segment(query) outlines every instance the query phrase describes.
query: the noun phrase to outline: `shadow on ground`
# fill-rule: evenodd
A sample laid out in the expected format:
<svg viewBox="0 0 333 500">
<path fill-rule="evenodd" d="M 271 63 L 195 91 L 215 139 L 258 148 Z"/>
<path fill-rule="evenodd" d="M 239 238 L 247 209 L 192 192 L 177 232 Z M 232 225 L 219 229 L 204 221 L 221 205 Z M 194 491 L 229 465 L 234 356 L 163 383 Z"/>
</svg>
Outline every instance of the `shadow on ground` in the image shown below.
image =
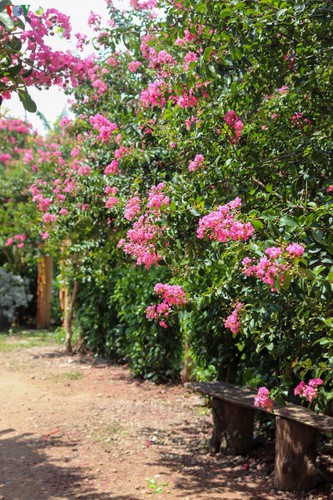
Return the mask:
<svg viewBox="0 0 333 500">
<path fill-rule="evenodd" d="M 55 498 L 86 500 L 110 500 L 110 494 L 99 494 L 90 483 L 94 481 L 94 476 L 82 468 L 71 465 L 69 460 L 65 467 L 58 466 L 55 460 L 50 461 L 44 451 L 47 446 L 58 447 L 64 455 L 68 454 L 69 449 L 73 444 L 64 442 L 59 439 L 55 439 L 50 442 L 42 438 L 38 439 L 31 434 L 14 435 L 14 429 L 5 429 L 0 432 L 0 499 L 11 500 L 45 500 Z"/>
<path fill-rule="evenodd" d="M 322 474 L 321 479 L 316 488 L 310 492 L 285 492 L 274 490 L 273 486 L 274 474 L 274 441 L 262 444 L 252 450 L 249 456 L 240 456 L 212 455 L 208 453 L 208 439 L 211 435 L 209 426 L 190 426 L 178 425 L 171 434 L 164 440 L 162 435 L 160 443 L 156 440 L 156 445 L 159 449 L 159 460 L 148 465 L 161 466 L 168 469 L 168 478 L 176 477 L 174 487 L 177 492 L 177 498 L 185 498 L 190 494 L 203 500 L 208 491 L 210 500 L 221 500 L 223 494 L 233 494 L 236 499 L 265 500 L 269 497 L 278 499 L 285 498 L 291 499 L 324 498 L 331 499 L 330 493 L 331 487 L 333 461 L 326 456 L 320 456 L 319 468 L 326 470 Z M 145 433 L 153 434 L 159 437 L 159 429 L 144 429 Z"/>
</svg>

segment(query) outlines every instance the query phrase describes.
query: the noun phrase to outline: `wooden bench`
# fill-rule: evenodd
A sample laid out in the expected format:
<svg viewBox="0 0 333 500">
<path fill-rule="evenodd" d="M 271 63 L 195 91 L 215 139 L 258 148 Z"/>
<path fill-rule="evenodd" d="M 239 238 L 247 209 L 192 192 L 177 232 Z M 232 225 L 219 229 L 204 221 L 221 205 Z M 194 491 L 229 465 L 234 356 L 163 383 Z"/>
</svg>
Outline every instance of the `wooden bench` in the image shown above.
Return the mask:
<svg viewBox="0 0 333 500">
<path fill-rule="evenodd" d="M 274 487 L 278 489 L 305 490 L 311 489 L 315 485 L 318 474 L 316 466 L 316 440 L 318 430 L 333 433 L 333 418 L 325 415 L 319 415 L 303 407 L 288 403 L 284 408 L 274 403 L 272 415 L 276 417 L 276 439 Z M 254 406 L 255 391 L 223 382 L 215 382 L 203 383 L 198 382 L 188 384 L 189 388 L 212 398 L 213 434 L 210 443 L 210 451 L 215 453 L 222 452 L 232 454 L 243 454 L 249 451 L 253 443 L 254 418 L 256 410 L 267 411 Z"/>
</svg>

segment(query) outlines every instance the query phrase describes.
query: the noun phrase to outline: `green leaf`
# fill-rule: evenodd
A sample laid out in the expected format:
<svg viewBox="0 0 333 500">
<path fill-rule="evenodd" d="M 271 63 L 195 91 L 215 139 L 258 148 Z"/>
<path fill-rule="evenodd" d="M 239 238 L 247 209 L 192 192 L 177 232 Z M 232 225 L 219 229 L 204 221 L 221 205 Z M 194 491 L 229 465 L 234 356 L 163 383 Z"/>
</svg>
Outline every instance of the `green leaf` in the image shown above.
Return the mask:
<svg viewBox="0 0 333 500">
<path fill-rule="evenodd" d="M 10 47 L 13 51 L 18 52 L 21 50 L 22 46 L 22 41 L 18 38 L 14 36 L 11 41 L 10 46 Z"/>
<path fill-rule="evenodd" d="M 0 24 L 1 24 L 9 31 L 11 31 L 14 27 L 15 25 L 11 17 L 5 12 L 0 12 Z"/>
<path fill-rule="evenodd" d="M 18 93 L 20 100 L 26 110 L 32 113 L 36 112 L 37 108 L 36 104 L 35 103 L 27 92 L 23 90 L 19 90 Z"/>
<path fill-rule="evenodd" d="M 252 226 L 256 229 L 254 230 L 259 230 L 263 229 L 264 225 L 260 220 L 256 219 L 252 220 L 251 221 Z"/>
<path fill-rule="evenodd" d="M 9 72 L 10 77 L 14 77 L 18 75 L 18 74 L 22 69 L 22 63 L 20 63 L 16 66 L 12 66 L 12 67 L 8 69 L 8 74 Z"/>
</svg>

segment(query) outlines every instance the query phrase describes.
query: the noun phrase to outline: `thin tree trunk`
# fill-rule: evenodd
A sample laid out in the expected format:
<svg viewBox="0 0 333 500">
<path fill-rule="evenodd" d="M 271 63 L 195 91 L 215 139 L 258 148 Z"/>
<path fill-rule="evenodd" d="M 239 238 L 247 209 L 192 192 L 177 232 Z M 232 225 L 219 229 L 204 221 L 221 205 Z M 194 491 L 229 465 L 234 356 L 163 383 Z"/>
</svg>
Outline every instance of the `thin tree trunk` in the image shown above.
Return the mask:
<svg viewBox="0 0 333 500">
<path fill-rule="evenodd" d="M 72 338 L 73 332 L 72 327 L 72 323 L 74 308 L 75 303 L 78 290 L 78 281 L 74 279 L 74 284 L 73 289 L 70 300 L 70 304 L 69 305 L 68 310 L 66 313 L 65 326 L 66 324 L 66 334 L 65 345 L 66 353 L 71 355 L 73 351 L 72 346 Z"/>
</svg>

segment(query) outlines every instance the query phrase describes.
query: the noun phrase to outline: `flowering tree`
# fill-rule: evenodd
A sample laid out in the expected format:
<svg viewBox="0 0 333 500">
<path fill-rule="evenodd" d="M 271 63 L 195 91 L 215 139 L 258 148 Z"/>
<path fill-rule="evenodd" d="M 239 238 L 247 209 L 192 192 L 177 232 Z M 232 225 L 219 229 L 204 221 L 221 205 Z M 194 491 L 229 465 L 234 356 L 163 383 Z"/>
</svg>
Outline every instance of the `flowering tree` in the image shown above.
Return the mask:
<svg viewBox="0 0 333 500">
<path fill-rule="evenodd" d="M 25 109 L 30 112 L 35 112 L 37 107 L 27 91 L 27 87 L 34 86 L 40 89 L 48 88 L 52 85 L 58 85 L 64 88 L 77 86 L 85 78 L 88 68 L 93 66 L 93 61 L 90 57 L 82 60 L 77 56 L 69 52 L 53 51 L 47 42 L 47 37 L 57 33 L 66 39 L 70 39 L 71 29 L 69 17 L 52 8 L 45 11 L 41 11 L 39 15 L 30 10 L 30 5 L 15 6 L 9 1 L 1 1 L 0 6 L 0 50 L 1 54 L 0 83 L 0 94 L 1 100 L 10 98 L 12 91 L 17 93 Z"/>
<path fill-rule="evenodd" d="M 218 376 L 237 383 L 276 387 L 280 394 L 292 396 L 300 379 L 324 380 L 323 396 L 330 397 L 330 365 L 332 358 L 332 337 L 331 312 L 333 251 L 332 234 L 330 105 L 331 97 L 329 4 L 319 1 L 310 3 L 261 2 L 219 1 L 140 2 L 132 0 L 132 9 L 124 14 L 109 2 L 110 20 L 104 28 L 98 15 L 90 16 L 100 56 L 86 70 L 86 79 L 73 89 L 75 120 L 61 122 L 68 143 L 43 153 L 46 163 L 52 158 L 56 175 L 46 184 L 37 179 L 30 190 L 40 213 L 42 238 L 59 244 L 68 240 L 67 251 L 74 259 L 66 271 L 69 280 L 79 279 L 94 297 L 109 286 L 108 303 L 120 308 L 112 330 L 134 331 L 123 311 L 127 310 L 117 290 L 125 290 L 124 275 L 134 276 L 132 265 L 140 266 L 147 282 L 156 275 L 150 294 L 145 290 L 145 303 L 140 310 L 164 339 L 179 327 L 190 344 L 199 377 Z M 163 300 L 154 302 L 154 290 Z M 86 341 L 94 346 L 93 334 Z M 86 301 L 82 295 L 80 313 Z"/>
</svg>

